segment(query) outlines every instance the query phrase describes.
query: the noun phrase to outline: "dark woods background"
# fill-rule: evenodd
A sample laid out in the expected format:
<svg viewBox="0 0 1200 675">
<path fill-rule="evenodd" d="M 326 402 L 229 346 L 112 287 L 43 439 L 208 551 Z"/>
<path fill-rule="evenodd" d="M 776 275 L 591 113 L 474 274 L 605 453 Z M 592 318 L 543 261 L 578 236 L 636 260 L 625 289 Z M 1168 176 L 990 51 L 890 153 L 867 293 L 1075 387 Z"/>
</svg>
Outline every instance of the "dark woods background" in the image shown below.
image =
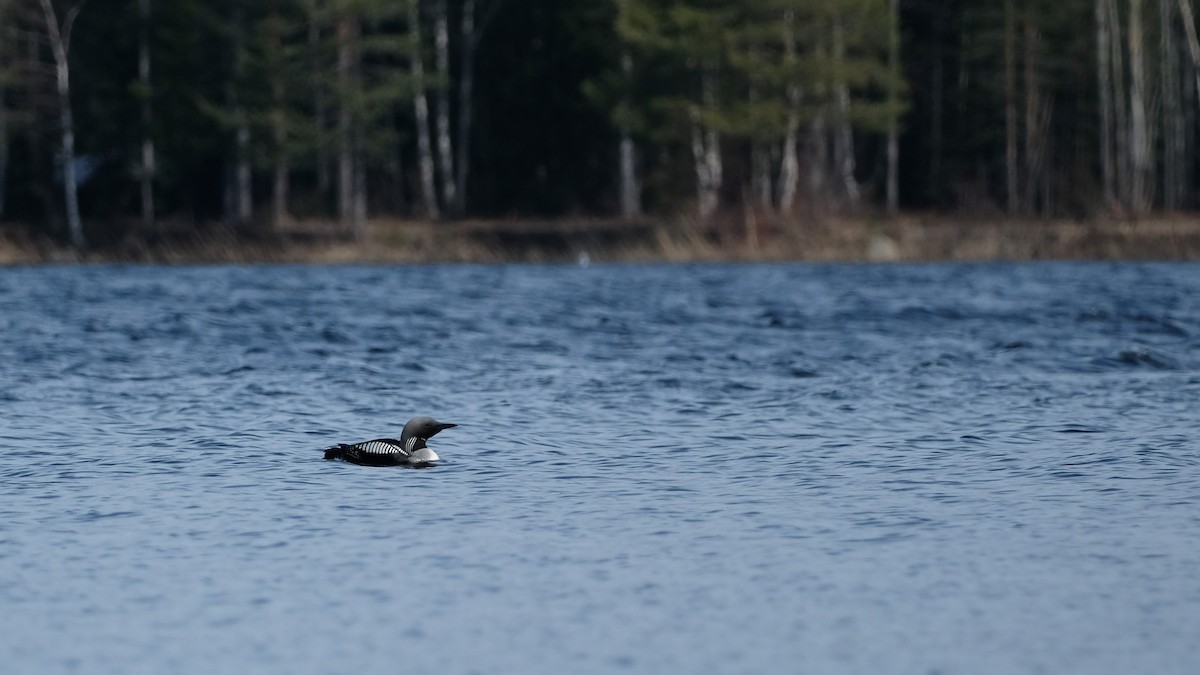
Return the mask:
<svg viewBox="0 0 1200 675">
<path fill-rule="evenodd" d="M 326 223 L 330 230 L 361 237 L 367 218 L 563 217 L 651 215 L 789 219 L 933 208 L 1035 217 L 1139 214 L 1196 207 L 1197 66 L 1200 58 L 1189 0 L 564 0 L 0 0 L 0 219 L 78 245 L 230 227 L 247 234 L 266 234 L 299 222 Z"/>
</svg>

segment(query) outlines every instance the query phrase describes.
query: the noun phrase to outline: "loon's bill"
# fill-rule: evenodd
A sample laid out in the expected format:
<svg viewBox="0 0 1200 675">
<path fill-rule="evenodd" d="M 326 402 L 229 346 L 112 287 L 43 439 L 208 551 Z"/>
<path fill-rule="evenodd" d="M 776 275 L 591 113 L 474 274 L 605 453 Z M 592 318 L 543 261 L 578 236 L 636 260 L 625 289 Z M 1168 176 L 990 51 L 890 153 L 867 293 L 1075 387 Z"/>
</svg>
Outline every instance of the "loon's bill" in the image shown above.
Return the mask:
<svg viewBox="0 0 1200 675">
<path fill-rule="evenodd" d="M 453 428 L 457 424 L 441 423 L 429 417 L 414 417 L 405 425 L 400 439 L 384 438 L 376 439 L 353 444 L 340 444 L 327 448 L 324 457 L 328 460 L 341 460 L 355 464 L 371 466 L 394 466 L 399 465 L 417 467 L 431 466 L 441 458 L 425 442 L 431 437 L 444 429 Z"/>
</svg>

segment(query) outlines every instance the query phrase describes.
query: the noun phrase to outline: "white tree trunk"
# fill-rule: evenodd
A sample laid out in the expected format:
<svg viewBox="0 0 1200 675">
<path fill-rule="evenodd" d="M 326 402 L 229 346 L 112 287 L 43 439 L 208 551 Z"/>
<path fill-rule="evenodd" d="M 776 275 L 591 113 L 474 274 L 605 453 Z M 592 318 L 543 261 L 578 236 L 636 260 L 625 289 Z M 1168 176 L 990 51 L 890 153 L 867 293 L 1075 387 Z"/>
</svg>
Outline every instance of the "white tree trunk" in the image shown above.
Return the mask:
<svg viewBox="0 0 1200 675">
<path fill-rule="evenodd" d="M 1130 87 L 1129 91 L 1130 111 L 1130 145 L 1132 169 L 1131 206 L 1134 213 L 1141 216 L 1148 208 L 1150 199 L 1147 177 L 1151 169 L 1149 128 L 1146 110 L 1146 67 L 1144 55 L 1144 36 L 1142 18 L 1144 0 L 1129 0 L 1130 15 L 1128 35 L 1128 44 L 1130 64 Z"/>
<path fill-rule="evenodd" d="M 367 192 L 366 173 L 361 154 L 357 153 L 354 159 L 353 167 L 352 214 L 351 223 L 356 241 L 366 241 L 367 233 Z"/>
<path fill-rule="evenodd" d="M 429 113 L 425 85 L 420 28 L 419 0 L 409 0 L 409 28 L 412 47 L 410 55 L 410 65 L 414 91 L 414 109 L 417 127 L 418 157 L 421 193 L 425 214 L 428 218 L 436 220 L 440 218 L 435 185 L 435 170 L 429 128 Z"/>
<path fill-rule="evenodd" d="M 252 178 L 249 154 L 250 132 L 243 109 L 238 108 L 236 112 L 237 126 L 235 134 L 236 146 L 235 188 L 236 192 L 236 217 L 238 226 L 244 227 L 250 223 L 253 215 Z"/>
<path fill-rule="evenodd" d="M 799 114 L 802 95 L 802 91 L 795 75 L 790 75 L 786 90 L 788 107 L 788 112 L 785 137 L 783 143 L 779 182 L 779 209 L 785 214 L 790 214 L 793 208 L 799 180 L 799 163 L 797 147 L 800 118 Z M 793 25 L 794 19 L 794 10 L 790 9 L 785 10 L 783 18 L 785 61 L 789 66 L 795 67 L 796 47 Z"/>
<path fill-rule="evenodd" d="M 835 154 L 837 167 L 844 189 L 848 204 L 852 209 L 858 206 L 860 192 L 855 176 L 856 166 L 853 134 L 850 122 L 850 100 L 848 84 L 840 76 L 836 82 L 836 101 L 838 113 L 838 125 L 835 138 Z M 835 21 L 833 34 L 834 40 L 834 55 L 835 63 L 841 66 L 845 59 L 845 45 L 842 19 L 840 15 Z"/>
<path fill-rule="evenodd" d="M 639 215 L 641 210 L 640 201 L 640 188 L 636 171 L 636 148 L 629 128 L 627 124 L 622 123 L 619 127 L 620 138 L 619 145 L 620 193 L 621 213 L 623 217 L 628 218 Z M 622 72 L 626 83 L 632 82 L 633 74 L 632 56 L 625 50 L 621 57 Z"/>
<path fill-rule="evenodd" d="M 691 128 L 693 157 L 697 182 L 697 197 L 698 213 L 701 220 L 708 220 L 715 212 L 719 204 L 719 194 L 723 178 L 723 170 L 720 152 L 720 135 L 709 125 L 704 123 L 698 110 L 693 110 Z M 714 75 L 706 66 L 702 78 L 702 105 L 705 110 L 710 110 L 715 106 L 716 98 Z"/>
<path fill-rule="evenodd" d="M 757 201 L 757 205 L 764 213 L 769 213 L 773 205 L 773 190 L 770 151 L 768 144 L 758 138 L 752 138 L 750 144 L 750 159 L 751 179 L 749 200 L 744 198 L 748 224 L 754 224 L 753 203 Z M 749 90 L 749 101 L 752 108 L 757 106 L 759 102 L 759 94 L 756 87 L 751 86 Z"/>
<path fill-rule="evenodd" d="M 449 35 L 446 0 L 436 0 L 434 4 L 435 42 L 435 59 L 439 80 L 436 116 L 437 144 L 443 203 L 452 209 L 456 199 L 456 187 L 451 136 L 449 84 L 450 80 Z"/>
<path fill-rule="evenodd" d="M 152 95 L 151 66 L 149 40 L 149 27 L 151 16 L 151 0 L 139 0 L 138 74 L 142 97 L 141 106 L 142 137 L 141 148 L 141 164 L 139 171 L 142 223 L 144 230 L 151 230 L 155 224 L 155 214 L 153 185 L 156 172 L 155 150 L 152 126 L 152 110 L 151 99 Z"/>
<path fill-rule="evenodd" d="M 1180 72 L 1175 29 L 1173 24 L 1174 6 L 1169 0 L 1159 0 L 1160 36 L 1160 88 L 1162 103 L 1161 111 L 1163 160 L 1162 165 L 1162 207 L 1171 212 L 1181 207 L 1185 171 L 1184 160 L 1186 149 L 1186 127 L 1181 100 Z"/>
<path fill-rule="evenodd" d="M 1190 0 L 1178 0 L 1182 22 L 1184 26 L 1193 67 L 1197 95 L 1200 96 L 1200 41 L 1197 37 L 1197 30 Z"/>
<path fill-rule="evenodd" d="M 237 227 L 245 227 L 251 222 L 253 205 L 252 190 L 252 178 L 250 162 L 250 131 L 247 116 L 238 92 L 239 83 L 245 63 L 244 24 L 243 9 L 239 5 L 235 10 L 234 59 L 234 80 L 230 88 L 232 93 L 233 115 L 235 126 L 235 219 Z"/>
<path fill-rule="evenodd" d="M 61 28 L 50 0 L 41 0 L 52 51 L 55 60 L 56 86 L 59 101 L 62 155 L 62 176 L 68 229 L 72 247 L 81 248 L 86 245 L 78 206 L 75 167 L 74 134 L 70 95 L 69 64 L 68 60 L 71 28 L 82 5 L 78 4 L 68 11 Z"/>
</svg>

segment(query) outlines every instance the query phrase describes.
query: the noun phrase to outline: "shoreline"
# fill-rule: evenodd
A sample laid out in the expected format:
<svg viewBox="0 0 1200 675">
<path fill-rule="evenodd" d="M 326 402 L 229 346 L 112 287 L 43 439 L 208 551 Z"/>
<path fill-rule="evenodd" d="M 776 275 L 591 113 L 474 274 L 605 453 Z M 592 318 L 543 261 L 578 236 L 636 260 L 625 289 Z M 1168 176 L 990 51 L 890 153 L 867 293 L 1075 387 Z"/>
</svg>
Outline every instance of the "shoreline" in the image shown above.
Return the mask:
<svg viewBox="0 0 1200 675">
<path fill-rule="evenodd" d="M 740 219 L 719 221 L 702 227 L 692 221 L 649 218 L 630 219 L 474 220 L 444 223 L 382 219 L 370 220 L 365 241 L 353 241 L 326 221 L 296 221 L 274 233 L 245 236 L 217 226 L 199 233 L 164 230 L 152 238 L 127 237 L 124 241 L 79 252 L 51 241 L 23 236 L 12 226 L 0 226 L 0 266 L 87 263 L 223 264 L 271 263 L 276 264 L 562 263 L 715 262 L 927 262 L 1082 260 L 1200 261 L 1200 217 L 1164 216 L 1139 220 L 1097 220 L 1093 221 L 960 218 L 942 215 L 902 215 L 893 219 L 856 218 L 793 223 L 765 219 L 760 223 L 750 214 Z"/>
</svg>

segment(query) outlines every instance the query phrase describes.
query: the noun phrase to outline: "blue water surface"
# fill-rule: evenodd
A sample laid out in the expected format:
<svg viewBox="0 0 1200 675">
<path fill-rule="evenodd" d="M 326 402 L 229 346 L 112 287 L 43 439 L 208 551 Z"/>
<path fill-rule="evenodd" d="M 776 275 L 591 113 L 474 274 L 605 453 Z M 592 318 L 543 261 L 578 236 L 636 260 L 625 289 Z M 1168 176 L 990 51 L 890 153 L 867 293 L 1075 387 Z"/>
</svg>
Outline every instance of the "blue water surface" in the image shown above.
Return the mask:
<svg viewBox="0 0 1200 675">
<path fill-rule="evenodd" d="M 86 266 L 0 269 L 0 669 L 7 673 L 1159 673 L 1196 674 L 1200 655 L 1200 266 L 1192 264 L 965 265 L 198 267 Z M 417 413 L 460 424 L 430 442 L 445 461 L 433 469 L 369 468 L 322 460 L 325 446 L 396 434 Z"/>
</svg>

